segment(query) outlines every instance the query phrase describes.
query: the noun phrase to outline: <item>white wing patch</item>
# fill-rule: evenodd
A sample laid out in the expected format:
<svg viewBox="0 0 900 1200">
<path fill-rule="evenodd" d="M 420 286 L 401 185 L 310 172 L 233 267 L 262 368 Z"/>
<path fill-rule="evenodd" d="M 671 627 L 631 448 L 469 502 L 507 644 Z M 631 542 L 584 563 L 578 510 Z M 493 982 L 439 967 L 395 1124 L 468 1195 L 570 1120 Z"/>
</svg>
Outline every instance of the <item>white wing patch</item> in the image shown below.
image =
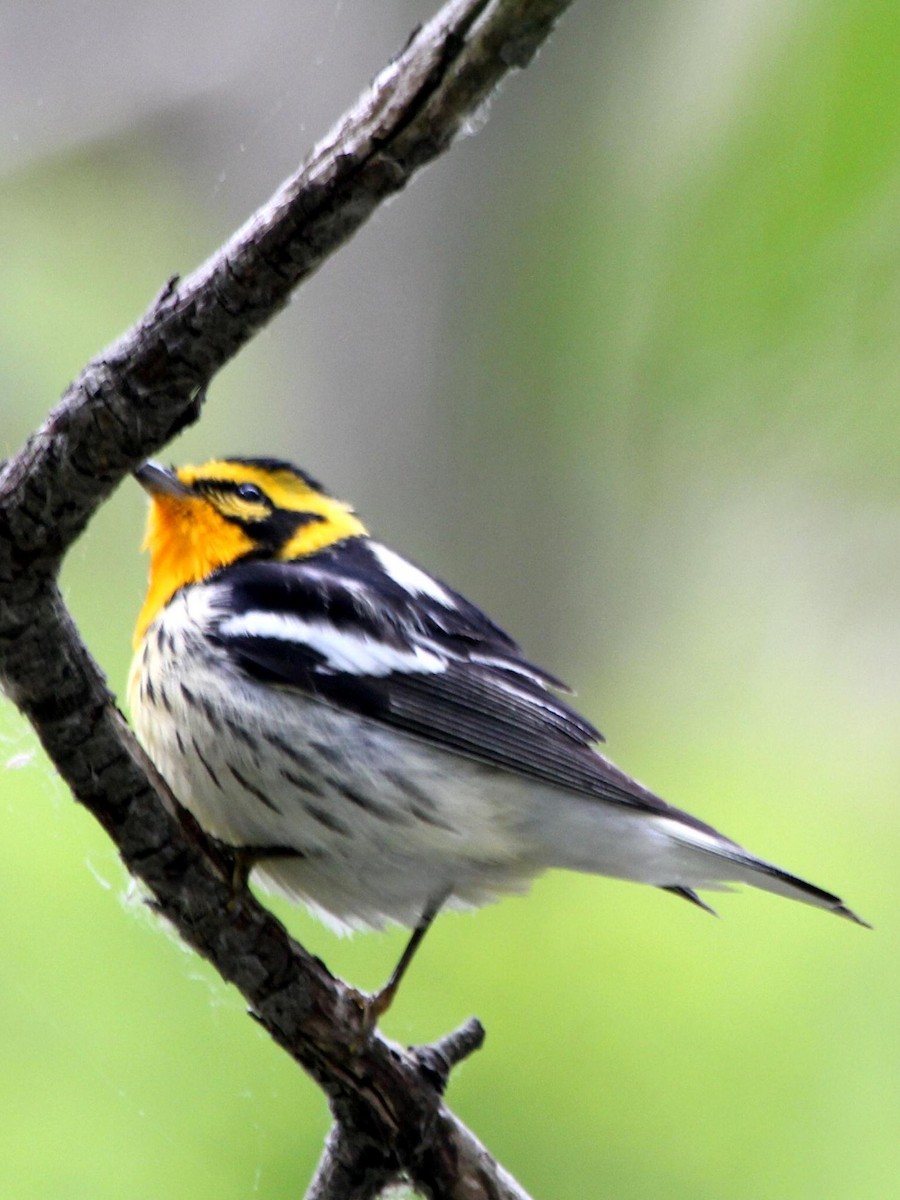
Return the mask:
<svg viewBox="0 0 900 1200">
<path fill-rule="evenodd" d="M 305 621 L 298 617 L 263 611 L 251 611 L 226 618 L 218 627 L 224 636 L 267 638 L 307 646 L 322 655 L 331 671 L 363 676 L 387 676 L 394 672 L 437 674 L 447 670 L 446 659 L 419 647 L 404 650 L 358 634 L 345 632 L 325 622 Z"/>
<path fill-rule="evenodd" d="M 448 608 L 455 608 L 456 604 L 446 589 L 432 577 L 383 544 L 370 540 L 369 547 L 383 569 L 392 581 L 411 595 L 425 595 Z"/>
</svg>

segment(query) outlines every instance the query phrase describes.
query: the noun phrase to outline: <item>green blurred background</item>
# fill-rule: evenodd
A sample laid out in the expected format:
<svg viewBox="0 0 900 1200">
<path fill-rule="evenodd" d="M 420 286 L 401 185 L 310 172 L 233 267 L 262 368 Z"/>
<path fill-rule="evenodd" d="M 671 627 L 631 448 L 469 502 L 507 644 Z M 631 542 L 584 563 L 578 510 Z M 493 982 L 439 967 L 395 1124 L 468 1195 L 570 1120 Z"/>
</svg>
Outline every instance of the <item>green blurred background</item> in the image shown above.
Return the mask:
<svg viewBox="0 0 900 1200">
<path fill-rule="evenodd" d="M 721 897 L 717 922 L 659 892 L 593 878 L 546 876 L 525 899 L 438 921 L 384 1025 L 400 1041 L 429 1040 L 476 1012 L 488 1027 L 487 1047 L 453 1076 L 450 1103 L 529 1190 L 541 1198 L 878 1200 L 898 1195 L 900 1172 L 898 789 L 900 782 L 900 5 L 729 0 L 630 5 L 581 1 L 532 68 L 503 87 L 484 126 L 374 220 L 215 383 L 204 419 L 162 455 L 180 463 L 229 452 L 289 454 L 357 506 L 376 532 L 480 601 L 543 663 L 571 681 L 625 769 L 759 852 L 841 894 L 876 927 L 873 933 L 760 893 Z M 0 81 L 5 116 L 0 171 L 0 454 L 12 453 L 85 361 L 136 317 L 171 273 L 188 271 L 266 196 L 431 8 L 425 4 L 358 0 L 42 5 L 4 4 Z M 244 1015 L 240 1000 L 144 910 L 100 830 L 78 809 L 9 705 L 0 710 L 0 1195 L 31 1200 L 280 1199 L 303 1194 L 329 1120 L 320 1094 Z M 124 485 L 66 562 L 65 593 L 113 688 L 122 694 L 146 566 L 138 553 L 144 498 Z M 384 981 L 405 934 L 338 939 L 300 911 L 277 909 L 300 939 L 360 987 Z"/>
</svg>

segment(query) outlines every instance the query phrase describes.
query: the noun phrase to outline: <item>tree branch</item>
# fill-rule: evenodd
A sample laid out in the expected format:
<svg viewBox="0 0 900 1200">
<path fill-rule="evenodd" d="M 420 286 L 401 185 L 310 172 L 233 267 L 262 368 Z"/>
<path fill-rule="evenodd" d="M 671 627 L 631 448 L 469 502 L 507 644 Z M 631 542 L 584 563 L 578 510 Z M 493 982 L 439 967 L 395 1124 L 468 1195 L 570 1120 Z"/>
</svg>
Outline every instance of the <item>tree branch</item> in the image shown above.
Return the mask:
<svg viewBox="0 0 900 1200">
<path fill-rule="evenodd" d="M 304 163 L 223 247 L 183 282 L 171 280 L 139 322 L 85 368 L 38 431 L 0 473 L 0 683 L 29 719 L 61 775 L 115 841 L 128 869 L 145 883 L 159 912 L 245 996 L 257 1021 L 318 1081 L 328 1095 L 337 1123 L 313 1187 L 313 1196 L 365 1196 L 404 1174 L 429 1196 L 522 1199 L 524 1194 L 442 1103 L 441 1093 L 451 1066 L 481 1043 L 474 1025 L 433 1046 L 409 1053 L 366 1028 L 358 996 L 303 950 L 247 891 L 233 897 L 231 867 L 176 802 L 136 742 L 62 601 L 56 581 L 61 559 L 101 503 L 128 472 L 199 415 L 205 386 L 217 370 L 286 304 L 294 288 L 350 237 L 384 199 L 403 188 L 416 171 L 442 153 L 510 68 L 525 66 L 571 0 L 451 0 L 410 41 Z"/>
</svg>

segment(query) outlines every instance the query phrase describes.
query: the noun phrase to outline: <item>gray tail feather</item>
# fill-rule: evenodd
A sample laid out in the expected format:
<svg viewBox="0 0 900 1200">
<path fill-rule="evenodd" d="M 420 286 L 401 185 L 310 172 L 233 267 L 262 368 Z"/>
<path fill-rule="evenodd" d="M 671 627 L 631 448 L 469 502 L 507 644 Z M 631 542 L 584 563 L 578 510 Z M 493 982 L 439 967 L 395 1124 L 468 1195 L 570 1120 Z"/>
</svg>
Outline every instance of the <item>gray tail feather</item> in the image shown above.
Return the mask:
<svg viewBox="0 0 900 1200">
<path fill-rule="evenodd" d="M 685 844 L 718 861 L 720 865 L 713 877 L 720 881 L 743 882 L 767 891 L 823 908 L 866 928 L 872 927 L 847 907 L 839 897 L 779 868 L 773 864 L 749 854 L 736 844 L 723 838 L 720 844 L 700 839 L 689 828 L 674 835 Z M 690 887 L 674 886 L 667 889 L 705 907 Z M 692 880 L 697 887 L 705 885 Z"/>
<path fill-rule="evenodd" d="M 745 860 L 745 864 L 756 878 L 748 877 L 748 881 L 763 889 L 805 901 L 832 912 L 865 928 L 873 928 L 870 924 L 856 914 L 837 896 L 781 869 L 765 861 L 748 856 Z"/>
</svg>

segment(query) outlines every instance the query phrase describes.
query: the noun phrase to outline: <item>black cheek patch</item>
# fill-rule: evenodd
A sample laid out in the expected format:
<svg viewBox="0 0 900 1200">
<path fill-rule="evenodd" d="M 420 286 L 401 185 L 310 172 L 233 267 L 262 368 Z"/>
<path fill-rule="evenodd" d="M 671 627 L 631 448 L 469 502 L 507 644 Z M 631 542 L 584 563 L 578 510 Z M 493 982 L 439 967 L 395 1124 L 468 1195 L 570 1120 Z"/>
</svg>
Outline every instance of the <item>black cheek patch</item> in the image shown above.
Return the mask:
<svg viewBox="0 0 900 1200">
<path fill-rule="evenodd" d="M 276 509 L 264 520 L 251 525 L 252 536 L 258 541 L 262 541 L 276 550 L 289 541 L 298 532 L 306 526 L 325 522 L 326 518 L 321 514 L 310 512 L 298 512 L 282 509 Z"/>
</svg>

